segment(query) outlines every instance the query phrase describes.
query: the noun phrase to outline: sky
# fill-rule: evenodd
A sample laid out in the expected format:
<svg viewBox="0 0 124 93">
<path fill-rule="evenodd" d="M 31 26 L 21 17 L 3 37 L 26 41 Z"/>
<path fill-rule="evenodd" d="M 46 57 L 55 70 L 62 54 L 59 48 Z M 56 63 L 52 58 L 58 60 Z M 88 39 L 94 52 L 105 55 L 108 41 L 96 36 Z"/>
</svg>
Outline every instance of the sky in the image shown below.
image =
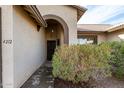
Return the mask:
<svg viewBox="0 0 124 93">
<path fill-rule="evenodd" d="M 118 6 L 120 5 L 107 6 L 109 5 L 86 5 L 82 7 L 88 8 L 87 9 L 87 10 L 84 14 L 80 19 L 78 22 L 78 24 L 110 24 L 114 25 L 120 23 L 124 23 L 124 5 L 122 6 L 123 5 Z"/>
</svg>

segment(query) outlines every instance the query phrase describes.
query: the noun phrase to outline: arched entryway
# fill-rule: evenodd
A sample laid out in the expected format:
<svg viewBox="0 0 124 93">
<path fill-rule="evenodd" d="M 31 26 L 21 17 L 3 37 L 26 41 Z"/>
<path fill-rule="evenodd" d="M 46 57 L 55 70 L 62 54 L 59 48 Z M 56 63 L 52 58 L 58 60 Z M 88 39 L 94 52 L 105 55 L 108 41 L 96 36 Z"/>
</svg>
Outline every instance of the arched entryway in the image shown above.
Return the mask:
<svg viewBox="0 0 124 93">
<path fill-rule="evenodd" d="M 51 19 L 58 22 L 60 24 L 61 24 L 62 27 L 64 32 L 64 44 L 69 44 L 69 30 L 67 25 L 65 21 L 60 17 L 55 15 L 49 14 L 48 15 L 44 15 L 43 17 L 46 21 Z"/>
<path fill-rule="evenodd" d="M 47 15 L 43 16 L 43 17 L 47 23 L 47 27 L 45 29 L 46 32 L 45 33 L 47 45 L 47 60 L 51 61 L 52 59 L 52 57 L 54 53 L 54 51 L 56 47 L 61 45 L 64 44 L 68 44 L 69 42 L 68 27 L 64 20 L 61 18 L 55 15 Z"/>
</svg>

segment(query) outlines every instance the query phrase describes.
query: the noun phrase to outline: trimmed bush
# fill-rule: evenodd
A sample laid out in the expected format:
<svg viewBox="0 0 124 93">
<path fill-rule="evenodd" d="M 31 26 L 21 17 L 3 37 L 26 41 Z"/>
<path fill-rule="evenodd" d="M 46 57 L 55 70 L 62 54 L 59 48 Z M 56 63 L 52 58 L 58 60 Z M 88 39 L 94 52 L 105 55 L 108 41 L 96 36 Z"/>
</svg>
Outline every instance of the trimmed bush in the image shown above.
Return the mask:
<svg viewBox="0 0 124 93">
<path fill-rule="evenodd" d="M 111 72 L 110 70 L 111 66 L 108 63 L 108 62 L 110 55 L 110 49 L 108 45 L 106 44 L 103 44 L 99 45 L 69 45 L 71 46 L 64 45 L 60 47 L 57 48 L 54 54 L 52 62 L 53 70 L 53 74 L 56 79 L 57 77 L 64 80 L 71 81 L 74 83 L 84 82 L 88 82 L 90 79 L 97 80 L 102 79 L 106 77 L 111 76 Z"/>
<path fill-rule="evenodd" d="M 110 61 L 113 67 L 113 69 L 112 70 L 114 75 L 119 79 L 124 79 L 124 42 L 123 41 L 121 42 L 114 41 L 116 42 L 111 42 L 110 45 L 112 49 L 111 53 L 111 57 Z"/>
</svg>

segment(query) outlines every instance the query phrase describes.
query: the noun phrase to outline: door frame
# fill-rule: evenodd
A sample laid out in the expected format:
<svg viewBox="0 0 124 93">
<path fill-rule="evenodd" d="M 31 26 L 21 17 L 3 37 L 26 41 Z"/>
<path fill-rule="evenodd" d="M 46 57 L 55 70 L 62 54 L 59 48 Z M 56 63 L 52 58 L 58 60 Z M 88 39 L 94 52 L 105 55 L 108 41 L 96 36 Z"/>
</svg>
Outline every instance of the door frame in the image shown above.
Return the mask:
<svg viewBox="0 0 124 93">
<path fill-rule="evenodd" d="M 48 57 L 48 42 L 50 41 L 54 41 L 56 44 L 57 47 L 57 41 L 55 40 L 47 40 L 47 59 L 49 62 Z"/>
</svg>

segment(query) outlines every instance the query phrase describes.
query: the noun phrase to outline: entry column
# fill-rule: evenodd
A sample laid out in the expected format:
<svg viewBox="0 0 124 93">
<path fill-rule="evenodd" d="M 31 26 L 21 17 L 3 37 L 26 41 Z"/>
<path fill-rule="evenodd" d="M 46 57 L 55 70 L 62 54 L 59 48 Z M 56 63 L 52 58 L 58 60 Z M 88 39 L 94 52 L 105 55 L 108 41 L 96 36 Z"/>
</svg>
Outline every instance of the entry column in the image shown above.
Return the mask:
<svg viewBox="0 0 124 93">
<path fill-rule="evenodd" d="M 13 59 L 13 6 L 9 6 L 11 5 L 7 6 L 3 6 L 1 7 L 2 11 L 2 14 L 1 12 L 2 16 L 1 15 L 2 19 L 2 84 L 4 88 L 13 87 L 14 87 L 14 77 L 13 79 L 14 75 L 14 70 L 13 66 L 14 68 L 13 64 L 14 60 Z"/>
<path fill-rule="evenodd" d="M 1 7 L 0 10 L 0 89 L 2 86 L 2 43 L 1 45 L 2 39 L 2 34 L 1 27 L 2 27 L 1 24 L 2 26 L 1 21 Z"/>
</svg>

